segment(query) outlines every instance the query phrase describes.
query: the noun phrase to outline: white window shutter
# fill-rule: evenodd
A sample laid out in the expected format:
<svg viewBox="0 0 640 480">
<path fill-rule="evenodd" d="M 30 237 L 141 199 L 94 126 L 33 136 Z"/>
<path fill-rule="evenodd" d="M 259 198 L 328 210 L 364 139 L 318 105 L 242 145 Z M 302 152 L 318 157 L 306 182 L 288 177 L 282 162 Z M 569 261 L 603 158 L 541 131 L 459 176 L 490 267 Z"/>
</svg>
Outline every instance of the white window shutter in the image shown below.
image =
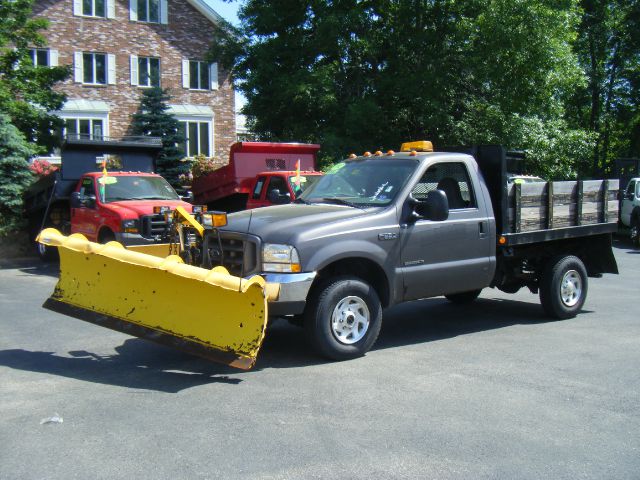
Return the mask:
<svg viewBox="0 0 640 480">
<path fill-rule="evenodd" d="M 129 5 L 130 20 L 132 21 L 136 21 L 138 20 L 137 1 L 138 0 L 130 0 Z"/>
<path fill-rule="evenodd" d="M 116 84 L 116 63 L 114 54 L 107 54 L 107 70 L 108 68 L 107 83 L 111 85 Z"/>
<path fill-rule="evenodd" d="M 82 14 L 82 0 L 73 0 L 73 15 L 77 16 L 81 16 Z"/>
<path fill-rule="evenodd" d="M 130 67 L 131 85 L 135 86 L 139 84 L 138 75 L 138 59 L 137 55 L 131 55 L 130 58 Z"/>
<path fill-rule="evenodd" d="M 110 19 L 114 19 L 115 17 L 115 0 L 107 0 L 106 2 L 107 18 Z"/>
<path fill-rule="evenodd" d="M 216 63 L 209 64 L 210 89 L 213 90 L 217 90 L 218 88 L 218 64 Z"/>
<path fill-rule="evenodd" d="M 74 52 L 74 81 L 77 83 L 83 83 L 83 56 L 82 52 Z"/>
<path fill-rule="evenodd" d="M 188 88 L 190 87 L 189 68 L 189 60 L 184 60 L 183 58 L 182 65 L 182 82 L 183 88 L 189 89 Z"/>
<path fill-rule="evenodd" d="M 160 15 L 161 23 L 164 24 L 168 24 L 168 0 L 161 0 L 160 3 Z"/>
<path fill-rule="evenodd" d="M 48 53 L 49 67 L 54 67 L 58 66 L 58 50 L 54 49 L 50 49 Z"/>
</svg>

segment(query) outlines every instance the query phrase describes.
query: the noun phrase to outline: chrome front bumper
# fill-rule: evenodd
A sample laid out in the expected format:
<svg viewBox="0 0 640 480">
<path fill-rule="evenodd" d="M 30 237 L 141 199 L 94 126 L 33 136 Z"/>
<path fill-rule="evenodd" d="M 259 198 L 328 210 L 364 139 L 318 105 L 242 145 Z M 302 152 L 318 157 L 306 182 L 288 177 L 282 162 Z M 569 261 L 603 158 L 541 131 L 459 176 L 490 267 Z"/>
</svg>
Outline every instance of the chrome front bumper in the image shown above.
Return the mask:
<svg viewBox="0 0 640 480">
<path fill-rule="evenodd" d="M 317 275 L 317 272 L 305 272 L 307 273 L 289 274 L 284 273 L 262 274 L 263 278 L 270 283 L 279 283 L 280 289 L 278 299 L 269 303 L 269 316 L 297 315 L 303 313 L 309 291 Z"/>
</svg>

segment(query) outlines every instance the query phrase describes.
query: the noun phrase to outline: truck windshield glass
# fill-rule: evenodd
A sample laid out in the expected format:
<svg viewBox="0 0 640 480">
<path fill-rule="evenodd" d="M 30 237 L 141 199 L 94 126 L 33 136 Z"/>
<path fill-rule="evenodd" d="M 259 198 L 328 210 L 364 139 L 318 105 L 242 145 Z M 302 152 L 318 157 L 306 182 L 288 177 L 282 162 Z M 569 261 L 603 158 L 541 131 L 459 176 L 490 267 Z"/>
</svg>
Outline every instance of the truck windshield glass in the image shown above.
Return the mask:
<svg viewBox="0 0 640 480">
<path fill-rule="evenodd" d="M 116 201 L 131 200 L 179 200 L 180 198 L 175 191 L 164 178 L 152 176 L 116 176 L 116 183 L 105 185 L 103 202 L 107 203 Z"/>
<path fill-rule="evenodd" d="M 292 191 L 298 196 L 308 189 L 312 185 L 318 181 L 321 177 L 320 175 L 301 175 L 299 184 L 298 184 L 296 175 L 294 175 L 289 177 L 289 181 L 291 186 Z"/>
<path fill-rule="evenodd" d="M 374 158 L 370 159 L 348 160 L 334 165 L 327 173 L 306 189 L 299 198 L 307 203 L 331 203 L 361 207 L 375 207 L 389 205 L 405 184 L 418 165 L 418 161 L 401 159 L 385 159 Z"/>
</svg>

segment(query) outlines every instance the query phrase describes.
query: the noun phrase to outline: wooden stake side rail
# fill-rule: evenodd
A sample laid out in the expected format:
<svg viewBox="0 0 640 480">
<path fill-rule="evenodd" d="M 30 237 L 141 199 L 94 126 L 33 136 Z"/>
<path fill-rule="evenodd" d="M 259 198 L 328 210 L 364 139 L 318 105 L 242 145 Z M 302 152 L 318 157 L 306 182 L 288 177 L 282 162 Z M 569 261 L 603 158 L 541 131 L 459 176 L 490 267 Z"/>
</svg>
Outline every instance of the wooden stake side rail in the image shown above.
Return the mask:
<svg viewBox="0 0 640 480">
<path fill-rule="evenodd" d="M 512 184 L 508 187 L 508 224 L 504 233 L 508 234 L 560 229 L 571 227 L 605 224 L 617 222 L 619 203 L 617 198 L 619 186 L 619 180 L 580 180 L 575 181 L 545 182 Z"/>
</svg>

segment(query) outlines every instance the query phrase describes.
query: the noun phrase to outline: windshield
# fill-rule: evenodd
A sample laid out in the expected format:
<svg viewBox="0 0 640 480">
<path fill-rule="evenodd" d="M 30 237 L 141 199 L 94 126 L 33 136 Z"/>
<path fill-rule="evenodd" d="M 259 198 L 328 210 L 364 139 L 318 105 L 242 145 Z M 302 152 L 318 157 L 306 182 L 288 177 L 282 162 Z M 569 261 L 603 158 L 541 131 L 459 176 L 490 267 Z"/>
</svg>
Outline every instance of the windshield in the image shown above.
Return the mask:
<svg viewBox="0 0 640 480">
<path fill-rule="evenodd" d="M 161 177 L 151 176 L 111 176 L 109 182 L 104 185 L 104 193 L 101 192 L 102 201 L 106 203 L 125 200 L 179 200 L 180 198 L 175 191 L 165 179 Z"/>
<path fill-rule="evenodd" d="M 298 184 L 296 175 L 293 175 L 288 178 L 292 190 L 295 194 L 297 198 L 312 185 L 318 181 L 321 177 L 321 175 L 300 175 L 299 186 Z"/>
<path fill-rule="evenodd" d="M 332 203 L 358 207 L 377 207 L 389 205 L 400 191 L 416 168 L 418 164 L 417 160 L 371 158 L 367 159 L 348 160 L 334 165 L 326 174 L 305 190 L 303 194 L 299 197 L 301 201 L 309 203 Z"/>
</svg>

